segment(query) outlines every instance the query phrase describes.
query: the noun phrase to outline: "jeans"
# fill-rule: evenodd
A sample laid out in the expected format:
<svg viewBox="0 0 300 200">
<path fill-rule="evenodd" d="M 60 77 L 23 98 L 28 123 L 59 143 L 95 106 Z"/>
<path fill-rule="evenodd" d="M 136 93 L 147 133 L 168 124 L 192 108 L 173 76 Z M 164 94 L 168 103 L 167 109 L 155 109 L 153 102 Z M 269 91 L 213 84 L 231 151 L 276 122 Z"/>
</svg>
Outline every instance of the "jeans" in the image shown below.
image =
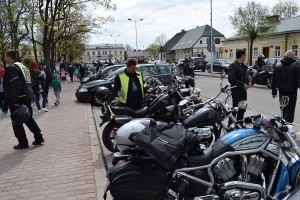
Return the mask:
<svg viewBox="0 0 300 200">
<path fill-rule="evenodd" d="M 288 96 L 289 98 L 289 102 L 287 106 L 283 109 L 283 119 L 284 119 L 288 122 L 293 123 L 294 121 L 295 110 L 297 101 L 297 93 L 293 94 L 291 94 L 285 95 L 279 92 L 280 93 L 279 97 L 280 96 L 279 100 L 280 100 L 282 96 Z"/>
<path fill-rule="evenodd" d="M 40 94 L 37 94 L 35 95 L 36 99 L 36 105 L 39 111 L 40 109 L 41 111 L 40 100 Z M 43 108 L 46 108 L 47 98 L 47 94 L 43 93 L 41 94 L 43 99 L 42 104 Z"/>
<path fill-rule="evenodd" d="M 4 92 L 0 92 L 0 106 L 2 110 L 3 113 L 7 113 L 8 111 L 8 105 L 6 101 L 5 100 L 4 96 Z"/>
<path fill-rule="evenodd" d="M 55 96 L 56 98 L 55 102 L 56 104 L 60 102 L 60 93 L 62 92 L 58 91 L 54 91 Z"/>
<path fill-rule="evenodd" d="M 43 136 L 42 137 L 41 131 L 35 120 L 32 117 L 33 113 L 32 112 L 32 108 L 30 104 L 27 104 L 29 105 L 25 105 L 29 108 L 30 112 L 30 117 L 27 122 L 25 122 L 26 125 L 29 129 L 34 135 L 35 140 L 39 141 L 42 140 Z M 23 124 L 16 124 L 12 123 L 15 136 L 18 140 L 20 145 L 28 145 L 28 142 Z M 11 113 L 15 113 L 14 112 L 17 108 L 18 107 L 10 106 L 10 109 Z"/>
</svg>

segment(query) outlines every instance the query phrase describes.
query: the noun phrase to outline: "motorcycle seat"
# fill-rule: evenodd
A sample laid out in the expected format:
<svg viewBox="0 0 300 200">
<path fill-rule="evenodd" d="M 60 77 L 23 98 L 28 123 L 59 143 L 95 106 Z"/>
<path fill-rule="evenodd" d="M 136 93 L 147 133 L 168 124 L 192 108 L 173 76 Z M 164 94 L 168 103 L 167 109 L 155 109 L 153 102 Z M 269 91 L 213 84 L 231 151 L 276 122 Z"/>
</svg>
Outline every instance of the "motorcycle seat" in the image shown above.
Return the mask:
<svg viewBox="0 0 300 200">
<path fill-rule="evenodd" d="M 144 107 L 140 109 L 136 110 L 130 109 L 132 108 L 124 107 L 111 107 L 112 112 L 116 115 L 125 115 L 130 116 L 134 118 L 141 118 L 146 116 L 148 112 L 148 107 Z"/>
<path fill-rule="evenodd" d="M 234 148 L 232 147 L 228 144 L 220 140 L 217 140 L 212 146 L 207 148 L 200 154 L 196 156 L 188 156 L 187 159 L 187 163 L 191 166 L 197 166 L 206 165 L 212 162 L 212 160 L 229 151 L 234 151 Z"/>
</svg>

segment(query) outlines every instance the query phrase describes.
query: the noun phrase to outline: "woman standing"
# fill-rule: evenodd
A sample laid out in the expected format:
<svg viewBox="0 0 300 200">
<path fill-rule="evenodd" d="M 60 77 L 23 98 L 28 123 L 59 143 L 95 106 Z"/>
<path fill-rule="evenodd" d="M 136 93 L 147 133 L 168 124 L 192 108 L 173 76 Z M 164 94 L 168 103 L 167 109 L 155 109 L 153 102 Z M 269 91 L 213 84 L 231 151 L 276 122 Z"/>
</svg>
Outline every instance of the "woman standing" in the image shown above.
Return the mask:
<svg viewBox="0 0 300 200">
<path fill-rule="evenodd" d="M 46 110 L 47 97 L 46 88 L 45 89 L 46 83 L 46 75 L 41 73 L 38 68 L 37 62 L 33 61 L 31 61 L 29 65 L 29 69 L 31 76 L 32 88 L 36 98 L 36 105 L 39 111 L 39 112 L 44 111 L 44 112 L 48 112 L 47 108 Z M 40 95 L 42 95 L 43 100 L 42 104 L 43 108 L 41 110 L 40 101 Z"/>
<path fill-rule="evenodd" d="M 3 77 L 5 72 L 5 68 L 0 63 L 0 107 L 2 110 L 2 115 L 5 117 L 9 116 L 8 115 L 8 105 L 6 101 L 5 102 L 4 94 L 3 81 Z"/>
</svg>

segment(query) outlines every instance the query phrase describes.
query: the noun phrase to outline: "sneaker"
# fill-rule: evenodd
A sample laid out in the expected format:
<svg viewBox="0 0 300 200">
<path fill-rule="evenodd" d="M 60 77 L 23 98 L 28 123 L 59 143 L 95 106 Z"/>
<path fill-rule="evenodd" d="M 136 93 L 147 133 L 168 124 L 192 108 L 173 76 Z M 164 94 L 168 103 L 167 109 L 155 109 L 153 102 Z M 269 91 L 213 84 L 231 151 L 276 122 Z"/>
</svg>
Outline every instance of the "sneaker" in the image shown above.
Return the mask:
<svg viewBox="0 0 300 200">
<path fill-rule="evenodd" d="M 28 143 L 27 145 L 17 144 L 19 145 L 15 145 L 13 148 L 17 150 L 20 149 L 28 149 L 29 147 Z"/>
<path fill-rule="evenodd" d="M 56 102 L 53 104 L 56 106 L 59 104 Z"/>
<path fill-rule="evenodd" d="M 38 110 L 38 113 L 40 113 L 44 110 L 40 109 L 42 110 Z"/>
<path fill-rule="evenodd" d="M 43 108 L 42 110 L 43 112 L 47 112 L 49 111 L 45 108 Z"/>
<path fill-rule="evenodd" d="M 7 112 L 5 113 L 4 111 L 2 114 L 3 117 L 9 117 L 9 113 Z"/>
<path fill-rule="evenodd" d="M 40 145 L 44 142 L 46 141 L 42 138 L 42 139 L 36 140 L 31 144 L 35 145 Z"/>
</svg>

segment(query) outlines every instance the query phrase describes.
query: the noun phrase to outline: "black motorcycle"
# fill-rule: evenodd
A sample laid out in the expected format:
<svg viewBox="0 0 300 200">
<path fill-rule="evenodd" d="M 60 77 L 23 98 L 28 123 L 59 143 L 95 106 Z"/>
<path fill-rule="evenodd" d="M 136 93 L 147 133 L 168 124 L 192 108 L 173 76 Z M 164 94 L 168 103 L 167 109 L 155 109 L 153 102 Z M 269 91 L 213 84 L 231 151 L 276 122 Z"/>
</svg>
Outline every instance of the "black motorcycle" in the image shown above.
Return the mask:
<svg viewBox="0 0 300 200">
<path fill-rule="evenodd" d="M 248 70 L 249 78 L 249 80 L 255 84 L 260 85 L 265 85 L 270 89 L 272 88 L 272 84 L 273 72 L 271 72 L 264 70 L 260 72 L 257 71 L 259 70 L 252 68 Z"/>
</svg>

